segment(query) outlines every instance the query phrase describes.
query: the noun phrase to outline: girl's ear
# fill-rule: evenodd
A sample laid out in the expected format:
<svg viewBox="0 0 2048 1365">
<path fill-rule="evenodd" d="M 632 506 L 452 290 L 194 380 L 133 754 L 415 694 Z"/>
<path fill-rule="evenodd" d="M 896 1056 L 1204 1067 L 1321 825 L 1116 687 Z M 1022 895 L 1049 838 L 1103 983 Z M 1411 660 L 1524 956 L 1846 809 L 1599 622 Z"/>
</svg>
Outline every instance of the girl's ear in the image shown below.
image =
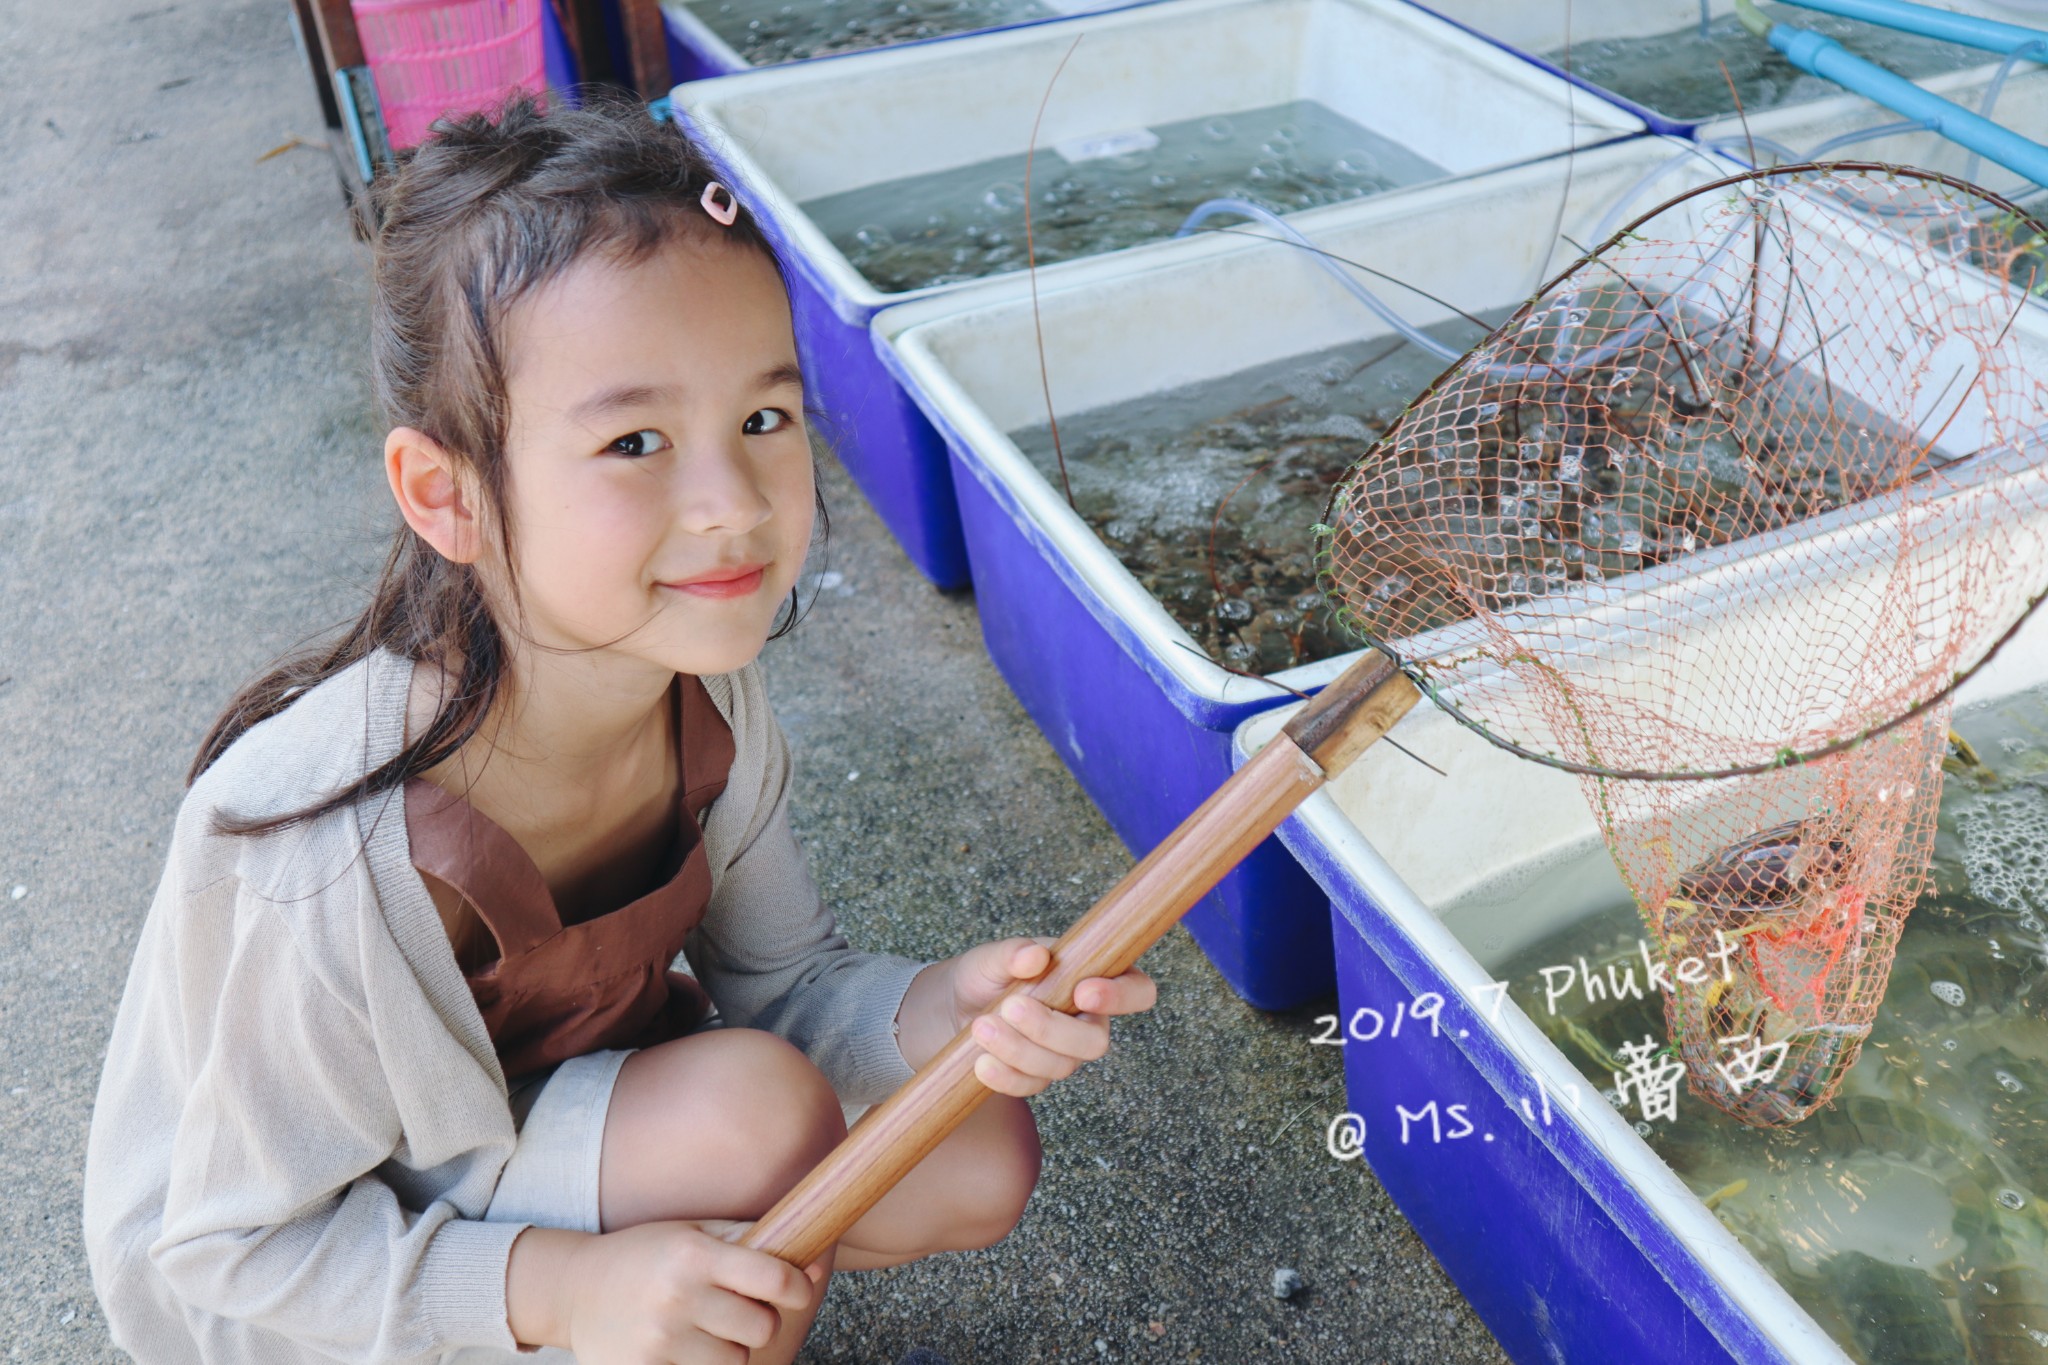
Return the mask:
<svg viewBox="0 0 2048 1365">
<path fill-rule="evenodd" d="M 387 434 L 384 457 L 387 479 L 405 522 L 445 558 L 455 563 L 474 564 L 482 550 L 482 534 L 476 512 L 477 500 L 467 467 L 441 445 L 415 428 L 399 427 Z"/>
</svg>

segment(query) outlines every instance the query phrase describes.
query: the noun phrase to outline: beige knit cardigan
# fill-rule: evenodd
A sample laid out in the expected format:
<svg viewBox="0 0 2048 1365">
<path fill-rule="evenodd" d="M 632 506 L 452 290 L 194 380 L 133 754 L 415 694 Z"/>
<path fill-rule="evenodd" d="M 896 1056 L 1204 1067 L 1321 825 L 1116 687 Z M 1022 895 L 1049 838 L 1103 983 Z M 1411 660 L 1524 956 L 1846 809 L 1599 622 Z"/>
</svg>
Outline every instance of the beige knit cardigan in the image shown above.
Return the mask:
<svg viewBox="0 0 2048 1365">
<path fill-rule="evenodd" d="M 401 788 L 284 831 L 237 838 L 211 831 L 214 811 L 248 815 L 300 809 L 388 759 L 401 748 L 411 663 L 381 651 L 311 690 L 240 738 L 187 792 L 114 1024 L 92 1124 L 82 1198 L 93 1280 L 117 1343 L 143 1362 L 254 1362 L 482 1360 L 516 1348 L 506 1323 L 505 1278 L 510 1245 L 525 1224 L 479 1222 L 516 1140 L 503 1073 L 430 897 L 410 860 Z M 728 1025 L 771 1029 L 805 1051 L 850 1104 L 880 1099 L 911 1075 L 893 1036 L 894 1014 L 920 962 L 851 950 L 821 900 L 790 829 L 788 752 L 755 666 L 703 681 L 733 730 L 736 754 L 727 788 L 703 820 L 714 893 L 684 955 Z"/>
</svg>

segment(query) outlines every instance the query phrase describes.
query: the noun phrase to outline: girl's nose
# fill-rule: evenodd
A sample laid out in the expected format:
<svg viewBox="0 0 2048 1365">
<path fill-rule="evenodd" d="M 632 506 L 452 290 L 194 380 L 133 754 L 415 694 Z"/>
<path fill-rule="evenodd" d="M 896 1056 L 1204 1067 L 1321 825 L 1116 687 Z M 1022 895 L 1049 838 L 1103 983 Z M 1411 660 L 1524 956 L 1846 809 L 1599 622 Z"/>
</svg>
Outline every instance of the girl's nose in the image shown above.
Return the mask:
<svg viewBox="0 0 2048 1365">
<path fill-rule="evenodd" d="M 724 442 L 708 442 L 677 465 L 678 487 L 674 493 L 680 525 L 691 534 L 709 536 L 742 535 L 766 522 L 775 510 L 762 485 L 754 464 L 737 439 Z"/>
</svg>

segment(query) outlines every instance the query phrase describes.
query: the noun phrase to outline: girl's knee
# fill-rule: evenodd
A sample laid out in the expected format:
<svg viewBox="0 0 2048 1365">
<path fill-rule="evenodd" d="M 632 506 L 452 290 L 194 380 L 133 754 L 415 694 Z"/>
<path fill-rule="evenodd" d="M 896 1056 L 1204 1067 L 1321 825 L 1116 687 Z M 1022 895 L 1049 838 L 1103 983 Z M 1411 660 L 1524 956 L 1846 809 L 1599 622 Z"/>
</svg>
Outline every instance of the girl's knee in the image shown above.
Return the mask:
<svg viewBox="0 0 2048 1365">
<path fill-rule="evenodd" d="M 985 1103 L 1000 1116 L 991 1125 L 990 1137 L 984 1149 L 983 1177 L 974 1183 L 960 1212 L 960 1227 L 954 1239 L 961 1250 L 989 1247 L 1004 1239 L 1019 1222 L 1038 1181 L 1041 1164 L 1041 1147 L 1032 1111 L 1024 1100 L 999 1095 Z"/>
<path fill-rule="evenodd" d="M 706 1080 L 717 1104 L 720 1123 L 734 1143 L 732 1168 L 748 1201 L 765 1211 L 843 1139 L 847 1128 L 837 1094 L 821 1071 L 799 1050 L 774 1034 L 752 1029 L 720 1029 Z"/>
<path fill-rule="evenodd" d="M 619 1211 L 631 1208 L 636 1222 L 652 1217 L 758 1217 L 795 1185 L 845 1134 L 843 1111 L 829 1082 L 804 1054 L 779 1038 L 759 1030 L 723 1028 L 636 1053 L 621 1075 L 607 1123 L 604 1180 L 619 1195 Z M 628 1200 L 628 1188 L 641 1193 Z"/>
</svg>

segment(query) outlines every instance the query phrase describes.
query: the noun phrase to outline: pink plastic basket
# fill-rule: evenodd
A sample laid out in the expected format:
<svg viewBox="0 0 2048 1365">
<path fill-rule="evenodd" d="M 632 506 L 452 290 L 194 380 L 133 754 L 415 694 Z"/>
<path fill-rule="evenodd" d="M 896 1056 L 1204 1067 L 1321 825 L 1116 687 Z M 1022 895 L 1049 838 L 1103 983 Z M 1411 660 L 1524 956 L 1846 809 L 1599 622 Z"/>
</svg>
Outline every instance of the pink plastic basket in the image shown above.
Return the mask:
<svg viewBox="0 0 2048 1365">
<path fill-rule="evenodd" d="M 517 89 L 543 93 L 546 85 L 541 28 L 541 0 L 351 0 L 367 62 L 371 70 L 390 143 L 397 150 L 423 141 L 431 121 L 444 114 L 494 108 Z"/>
</svg>

